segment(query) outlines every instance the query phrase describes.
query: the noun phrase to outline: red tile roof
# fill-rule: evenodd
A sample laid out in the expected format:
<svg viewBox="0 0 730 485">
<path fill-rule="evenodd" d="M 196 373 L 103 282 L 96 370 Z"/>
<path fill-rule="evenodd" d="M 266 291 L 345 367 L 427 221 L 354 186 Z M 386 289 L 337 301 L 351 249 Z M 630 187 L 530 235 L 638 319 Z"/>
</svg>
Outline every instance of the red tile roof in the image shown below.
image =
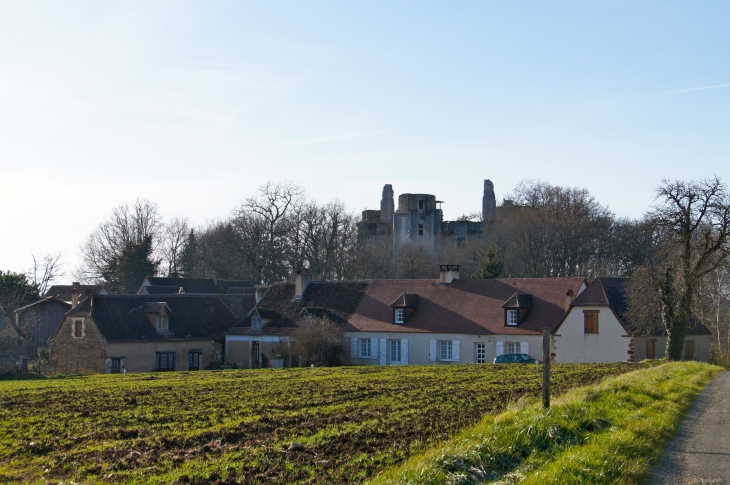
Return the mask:
<svg viewBox="0 0 730 485">
<path fill-rule="evenodd" d="M 575 295 L 585 282 L 584 278 L 521 279 L 456 280 L 450 285 L 440 285 L 438 280 L 376 280 L 372 281 L 362 301 L 346 327 L 346 331 L 459 333 L 472 334 L 539 334 L 545 326 L 552 328 L 560 322 L 565 312 L 565 295 L 571 289 Z M 503 304 L 516 294 L 531 294 L 532 306 L 522 323 L 517 326 L 505 326 Z M 418 295 L 418 307 L 403 325 L 393 323 L 393 310 L 390 304 L 404 293 Z"/>
</svg>

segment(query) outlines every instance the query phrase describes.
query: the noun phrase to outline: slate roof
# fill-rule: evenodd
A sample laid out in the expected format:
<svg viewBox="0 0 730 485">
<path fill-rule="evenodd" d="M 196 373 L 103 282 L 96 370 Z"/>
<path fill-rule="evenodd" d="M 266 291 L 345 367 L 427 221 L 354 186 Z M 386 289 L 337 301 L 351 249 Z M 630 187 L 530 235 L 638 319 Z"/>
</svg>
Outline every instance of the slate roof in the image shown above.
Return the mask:
<svg viewBox="0 0 730 485">
<path fill-rule="evenodd" d="M 256 303 L 255 291 L 248 294 L 221 294 L 216 296 L 222 300 L 225 305 L 232 311 L 238 320 L 244 318 L 252 310 Z"/>
<path fill-rule="evenodd" d="M 44 297 L 53 297 L 66 302 L 72 302 L 72 290 L 75 285 L 52 285 L 47 291 Z M 93 294 L 109 293 L 109 290 L 103 285 L 76 285 L 79 291 L 79 301 Z"/>
<path fill-rule="evenodd" d="M 295 283 L 283 282 L 273 284 L 261 300 L 256 304 L 255 311 L 264 319 L 272 319 L 262 329 L 261 335 L 285 335 L 293 333 L 297 328 L 301 313 L 306 307 L 310 314 L 325 316 L 337 324 L 345 325 L 362 300 L 369 285 L 367 281 L 354 282 L 344 281 L 311 281 L 300 299 L 295 299 Z M 251 321 L 252 312 L 227 334 L 245 334 L 251 332 Z"/>
<path fill-rule="evenodd" d="M 145 279 L 151 286 L 145 286 L 146 291 L 151 294 L 162 294 L 151 288 L 157 287 L 176 288 L 172 293 L 177 293 L 181 286 L 185 293 L 200 294 L 221 294 L 226 293 L 232 288 L 253 287 L 252 282 L 241 280 L 227 280 L 208 278 L 165 277 L 160 277 L 150 276 Z M 142 290 L 141 286 L 138 293 Z"/>
<path fill-rule="evenodd" d="M 21 313 L 34 307 L 40 304 L 47 304 L 53 302 L 61 306 L 66 307 L 67 311 L 71 309 L 71 304 L 67 302 L 57 298 L 51 296 L 47 296 L 42 299 L 28 305 L 22 307 L 15 310 L 14 313 Z"/>
<path fill-rule="evenodd" d="M 525 335 L 540 334 L 543 327 L 555 328 L 565 315 L 565 295 L 570 289 L 576 294 L 585 282 L 584 278 L 566 278 L 532 279 L 455 280 L 451 285 L 441 285 L 439 280 L 376 280 L 371 282 L 362 301 L 346 327 L 345 331 L 447 333 L 478 334 L 504 334 Z M 513 297 L 515 293 L 531 295 L 532 309 L 518 326 L 505 326 L 504 311 L 502 305 Z M 405 324 L 393 324 L 392 302 L 403 293 L 418 295 L 418 307 L 409 317 Z"/>
<path fill-rule="evenodd" d="M 625 328 L 631 335 L 652 336 L 661 336 L 666 335 L 666 331 L 658 320 L 652 324 L 650 329 L 643 328 L 628 317 L 629 302 L 625 290 L 629 282 L 629 278 L 597 278 L 571 303 L 570 307 L 595 306 L 606 306 L 611 307 Z M 687 329 L 687 335 L 708 335 L 712 333 L 697 320 L 693 319 Z"/>
<path fill-rule="evenodd" d="M 190 339 L 222 339 L 222 332 L 236 324 L 236 317 L 217 295 L 184 295 L 166 295 L 162 301 L 158 295 L 92 295 L 66 314 L 68 316 L 80 315 L 91 316 L 100 333 L 108 342 L 131 341 L 150 341 Z M 168 321 L 169 333 L 158 333 L 145 314 L 145 311 L 163 301 L 170 310 Z"/>
</svg>

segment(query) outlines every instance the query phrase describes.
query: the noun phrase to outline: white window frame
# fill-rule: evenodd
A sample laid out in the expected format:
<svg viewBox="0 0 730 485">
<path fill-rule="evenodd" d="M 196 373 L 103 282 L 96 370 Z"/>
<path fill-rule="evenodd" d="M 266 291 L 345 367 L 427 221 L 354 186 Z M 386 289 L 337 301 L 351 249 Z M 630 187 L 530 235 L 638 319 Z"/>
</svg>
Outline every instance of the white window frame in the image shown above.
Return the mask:
<svg viewBox="0 0 730 485">
<path fill-rule="evenodd" d="M 395 363 L 399 364 L 402 360 L 402 351 L 401 340 L 389 340 L 389 358 L 391 363 Z"/>
<path fill-rule="evenodd" d="M 507 312 L 507 325 L 510 326 L 514 326 L 518 325 L 519 320 L 518 315 L 518 310 L 512 309 L 508 309 Z"/>
<path fill-rule="evenodd" d="M 157 325 L 157 330 L 161 332 L 163 332 L 168 331 L 169 325 L 168 315 L 157 315 L 156 321 Z"/>
<path fill-rule="evenodd" d="M 372 358 L 372 344 L 370 338 L 359 339 L 359 344 L 360 358 Z"/>
<path fill-rule="evenodd" d="M 480 364 L 486 364 L 486 348 L 485 344 L 480 342 L 475 344 L 475 363 Z"/>
<path fill-rule="evenodd" d="M 453 360 L 453 341 L 440 341 L 439 352 L 440 361 L 444 361 L 449 362 Z"/>
<path fill-rule="evenodd" d="M 509 354 L 518 354 L 522 353 L 521 350 L 521 343 L 519 342 L 505 342 L 506 346 L 506 353 Z"/>
<path fill-rule="evenodd" d="M 397 324 L 404 324 L 405 322 L 405 309 L 401 308 L 397 308 L 395 309 L 394 318 L 394 322 Z"/>
</svg>

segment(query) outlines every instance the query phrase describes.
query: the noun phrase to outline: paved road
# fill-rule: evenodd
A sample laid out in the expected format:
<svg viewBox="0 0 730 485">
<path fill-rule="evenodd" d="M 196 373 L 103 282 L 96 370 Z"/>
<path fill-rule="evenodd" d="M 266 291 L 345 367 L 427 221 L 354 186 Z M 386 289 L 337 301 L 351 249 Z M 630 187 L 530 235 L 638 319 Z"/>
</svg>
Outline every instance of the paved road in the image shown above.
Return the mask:
<svg viewBox="0 0 730 485">
<path fill-rule="evenodd" d="M 649 483 L 653 485 L 665 484 L 674 485 L 684 484 L 705 485 L 730 484 L 730 371 L 724 371 L 717 375 L 702 392 L 690 409 L 676 436 L 670 442 L 662 461 L 656 469 Z"/>
</svg>

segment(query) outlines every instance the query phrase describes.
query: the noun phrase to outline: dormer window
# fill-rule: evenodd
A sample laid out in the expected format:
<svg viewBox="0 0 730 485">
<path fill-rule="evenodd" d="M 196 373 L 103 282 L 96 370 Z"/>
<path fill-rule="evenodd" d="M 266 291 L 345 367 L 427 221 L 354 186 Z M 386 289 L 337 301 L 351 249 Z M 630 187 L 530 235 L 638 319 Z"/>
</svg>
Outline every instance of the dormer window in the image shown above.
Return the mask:
<svg viewBox="0 0 730 485">
<path fill-rule="evenodd" d="M 522 293 L 515 293 L 509 300 L 502 305 L 505 310 L 505 326 L 517 326 L 525 320 L 532 306 L 532 297 L 530 294 Z"/>
<path fill-rule="evenodd" d="M 158 332 L 167 332 L 168 330 L 168 316 L 169 315 L 166 314 L 162 315 L 158 315 L 156 319 L 157 321 L 157 328 Z"/>
<path fill-rule="evenodd" d="M 143 310 L 149 321 L 158 333 L 169 333 L 169 314 L 172 312 L 166 302 L 144 302 Z"/>
<path fill-rule="evenodd" d="M 405 322 L 405 309 L 403 308 L 397 308 L 396 310 L 395 308 L 394 319 L 394 323 L 399 324 L 404 324 Z"/>
<path fill-rule="evenodd" d="M 402 294 L 390 305 L 393 309 L 393 324 L 405 324 L 407 319 L 409 319 L 418 306 L 418 296 L 415 294 Z"/>
</svg>

